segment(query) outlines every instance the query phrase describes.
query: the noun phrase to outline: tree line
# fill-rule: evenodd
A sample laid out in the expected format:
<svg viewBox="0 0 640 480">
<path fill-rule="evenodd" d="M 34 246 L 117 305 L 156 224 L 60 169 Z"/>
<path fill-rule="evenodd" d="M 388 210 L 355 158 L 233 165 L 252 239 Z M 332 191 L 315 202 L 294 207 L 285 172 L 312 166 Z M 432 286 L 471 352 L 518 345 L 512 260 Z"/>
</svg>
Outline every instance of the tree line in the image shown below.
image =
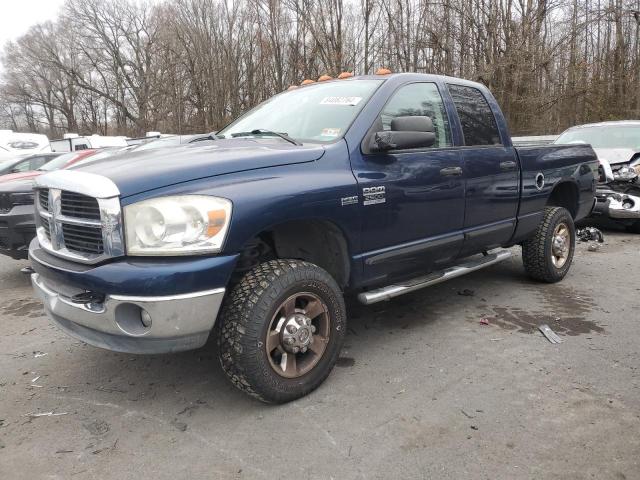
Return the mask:
<svg viewBox="0 0 640 480">
<path fill-rule="evenodd" d="M 292 84 L 325 74 L 336 76 L 342 71 L 369 74 L 379 68 L 451 75 L 482 82 L 490 88 L 504 110 L 514 134 L 552 134 L 579 122 L 640 117 L 640 0 L 168 0 L 150 3 L 138 0 L 67 0 L 54 21 L 34 25 L 26 34 L 3 46 L 0 82 L 0 128 L 40 132 L 56 137 L 65 132 L 138 135 L 151 130 L 175 133 L 205 132 L 216 130 L 241 113 Z"/>
</svg>

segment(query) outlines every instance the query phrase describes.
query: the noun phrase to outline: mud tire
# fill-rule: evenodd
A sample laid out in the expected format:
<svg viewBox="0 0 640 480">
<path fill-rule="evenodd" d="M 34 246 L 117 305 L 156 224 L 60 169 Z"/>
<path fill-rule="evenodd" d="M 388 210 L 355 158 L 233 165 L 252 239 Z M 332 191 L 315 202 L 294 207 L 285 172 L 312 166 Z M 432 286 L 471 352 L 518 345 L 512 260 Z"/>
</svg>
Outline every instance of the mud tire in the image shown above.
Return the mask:
<svg viewBox="0 0 640 480">
<path fill-rule="evenodd" d="M 279 259 L 262 263 L 245 275 L 226 298 L 216 329 L 219 361 L 223 370 L 231 382 L 240 390 L 266 403 L 285 403 L 306 395 L 317 388 L 329 375 L 338 358 L 346 330 L 346 314 L 344 300 L 340 289 L 335 281 L 326 271 L 315 265 L 304 261 Z M 329 310 L 331 332 L 327 346 L 318 364 L 300 378 L 285 378 L 277 374 L 271 366 L 264 344 L 271 320 L 284 300 L 298 292 L 310 292 L 321 298 Z"/>
<path fill-rule="evenodd" d="M 533 236 L 522 244 L 522 258 L 526 273 L 533 279 L 544 282 L 553 283 L 560 281 L 565 277 L 570 268 L 575 250 L 575 241 L 576 237 L 573 219 L 569 211 L 561 207 L 547 207 L 544 211 L 543 218 Z M 565 223 L 570 233 L 570 248 L 567 260 L 559 269 L 552 262 L 552 245 L 554 232 L 559 223 Z"/>
</svg>

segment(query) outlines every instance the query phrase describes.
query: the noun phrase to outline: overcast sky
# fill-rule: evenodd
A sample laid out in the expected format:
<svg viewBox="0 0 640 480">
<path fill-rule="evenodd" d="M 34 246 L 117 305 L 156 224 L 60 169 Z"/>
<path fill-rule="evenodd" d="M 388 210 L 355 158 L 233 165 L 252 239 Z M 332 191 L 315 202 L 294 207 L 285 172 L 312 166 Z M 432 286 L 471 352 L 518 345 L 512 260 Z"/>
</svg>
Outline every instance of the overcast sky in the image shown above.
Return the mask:
<svg viewBox="0 0 640 480">
<path fill-rule="evenodd" d="M 64 0 L 0 0 L 0 48 L 4 47 L 5 43 L 18 37 L 27 31 L 30 26 L 39 22 L 54 19 Z"/>
</svg>

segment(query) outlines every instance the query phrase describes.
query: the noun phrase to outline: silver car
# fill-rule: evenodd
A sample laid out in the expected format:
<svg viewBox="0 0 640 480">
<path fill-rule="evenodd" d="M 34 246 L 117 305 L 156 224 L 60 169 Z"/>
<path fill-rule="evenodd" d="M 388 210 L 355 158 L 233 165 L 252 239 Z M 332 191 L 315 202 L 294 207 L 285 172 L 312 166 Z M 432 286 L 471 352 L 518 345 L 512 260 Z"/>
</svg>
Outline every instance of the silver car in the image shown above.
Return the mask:
<svg viewBox="0 0 640 480">
<path fill-rule="evenodd" d="M 597 203 L 593 215 L 602 215 L 612 219 L 624 225 L 628 231 L 640 234 L 640 121 L 636 120 L 627 121 L 613 121 L 588 124 L 572 127 L 561 134 L 554 143 L 559 144 L 591 144 L 597 155 L 600 162 L 600 178 L 596 194 Z"/>
</svg>

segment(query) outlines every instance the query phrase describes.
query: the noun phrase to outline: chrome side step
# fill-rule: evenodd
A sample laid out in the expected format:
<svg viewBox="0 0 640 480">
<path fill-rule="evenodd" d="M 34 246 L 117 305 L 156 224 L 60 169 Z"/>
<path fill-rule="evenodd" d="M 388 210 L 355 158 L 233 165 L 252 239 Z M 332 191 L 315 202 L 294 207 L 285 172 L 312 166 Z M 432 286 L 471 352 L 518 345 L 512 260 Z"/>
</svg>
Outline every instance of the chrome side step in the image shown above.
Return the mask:
<svg viewBox="0 0 640 480">
<path fill-rule="evenodd" d="M 502 261 L 511 257 L 511 252 L 508 250 L 500 250 L 447 269 L 408 281 L 401 284 L 391 285 L 374 290 L 361 293 L 358 296 L 359 301 L 364 304 L 371 304 L 382 301 L 389 300 L 394 297 L 411 292 L 455 278 L 459 277 Z"/>
</svg>

